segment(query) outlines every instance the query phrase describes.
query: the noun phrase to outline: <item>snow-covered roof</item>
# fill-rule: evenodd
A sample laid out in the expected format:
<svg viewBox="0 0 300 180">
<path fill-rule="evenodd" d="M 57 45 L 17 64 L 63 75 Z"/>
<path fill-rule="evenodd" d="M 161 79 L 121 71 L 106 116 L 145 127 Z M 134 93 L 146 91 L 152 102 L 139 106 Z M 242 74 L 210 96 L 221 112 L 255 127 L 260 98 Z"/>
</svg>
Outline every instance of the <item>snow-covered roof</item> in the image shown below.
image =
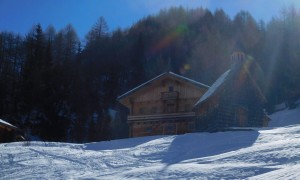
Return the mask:
<svg viewBox="0 0 300 180">
<path fill-rule="evenodd" d="M 0 120 L 0 126 L 2 124 L 13 128 L 17 128 L 18 127 L 14 126 L 11 124 L 1 119 Z"/>
<path fill-rule="evenodd" d="M 205 84 L 201 83 L 186 77 L 176 74 L 172 72 L 170 72 L 168 73 L 178 78 L 183 80 L 194 84 L 198 86 L 203 87 L 209 88 L 209 86 Z"/>
<path fill-rule="evenodd" d="M 118 100 L 123 98 L 135 92 L 141 88 L 151 84 L 154 81 L 165 76 L 169 76 L 174 77 L 183 81 L 185 81 L 193 84 L 200 87 L 209 88 L 209 86 L 204 84 L 188 78 L 174 73 L 172 72 L 165 72 L 167 73 L 163 73 L 148 81 L 140 85 L 125 93 L 121 95 L 117 98 Z"/>
<path fill-rule="evenodd" d="M 219 77 L 208 90 L 199 100 L 195 105 L 194 107 L 195 107 L 202 103 L 208 99 L 216 92 L 217 92 L 217 91 L 226 80 L 229 76 L 227 75 L 229 75 L 231 70 L 230 69 L 228 70 Z"/>
</svg>

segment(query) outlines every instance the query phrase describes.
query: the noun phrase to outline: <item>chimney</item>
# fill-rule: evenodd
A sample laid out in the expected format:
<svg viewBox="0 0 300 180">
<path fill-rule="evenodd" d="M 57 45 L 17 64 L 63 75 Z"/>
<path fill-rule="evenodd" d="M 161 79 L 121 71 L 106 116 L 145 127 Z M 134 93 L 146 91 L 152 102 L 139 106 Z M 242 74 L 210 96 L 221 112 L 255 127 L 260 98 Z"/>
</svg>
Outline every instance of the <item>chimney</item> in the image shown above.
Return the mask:
<svg viewBox="0 0 300 180">
<path fill-rule="evenodd" d="M 246 57 L 244 53 L 240 51 L 239 51 L 232 53 L 231 58 L 231 68 L 232 70 L 237 68 L 241 67 L 241 66 L 245 61 Z"/>
</svg>

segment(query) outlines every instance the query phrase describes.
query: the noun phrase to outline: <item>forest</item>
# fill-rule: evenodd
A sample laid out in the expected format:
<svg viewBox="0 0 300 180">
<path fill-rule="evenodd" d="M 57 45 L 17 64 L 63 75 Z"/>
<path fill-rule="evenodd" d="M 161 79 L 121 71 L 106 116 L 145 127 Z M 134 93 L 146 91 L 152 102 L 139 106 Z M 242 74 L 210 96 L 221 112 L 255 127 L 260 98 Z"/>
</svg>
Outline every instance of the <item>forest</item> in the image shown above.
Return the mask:
<svg viewBox="0 0 300 180">
<path fill-rule="evenodd" d="M 242 51 L 252 60 L 259 69 L 254 77 L 257 84 L 267 99 L 266 112 L 273 113 L 275 104 L 286 103 L 289 108 L 294 108 L 294 102 L 300 98 L 300 11 L 292 6 L 282 10 L 279 17 L 274 17 L 268 22 L 254 19 L 249 12 L 241 11 L 231 18 L 221 8 L 213 12 L 204 8 L 187 9 L 182 7 L 176 7 L 162 10 L 157 14 L 145 17 L 126 29 L 110 30 L 104 17 L 100 17 L 90 29 L 84 40 L 80 40 L 71 24 L 60 30 L 56 30 L 53 26 L 43 27 L 39 24 L 33 26 L 25 36 L 9 32 L 0 32 L 0 118 L 5 120 L 21 128 L 29 139 L 34 137 L 47 141 L 82 142 L 100 141 L 128 137 L 126 118 L 115 118 L 114 115 L 122 109 L 116 99 L 119 95 L 164 72 L 171 71 L 206 84 L 210 85 L 231 66 L 230 55 L 236 51 Z"/>
</svg>

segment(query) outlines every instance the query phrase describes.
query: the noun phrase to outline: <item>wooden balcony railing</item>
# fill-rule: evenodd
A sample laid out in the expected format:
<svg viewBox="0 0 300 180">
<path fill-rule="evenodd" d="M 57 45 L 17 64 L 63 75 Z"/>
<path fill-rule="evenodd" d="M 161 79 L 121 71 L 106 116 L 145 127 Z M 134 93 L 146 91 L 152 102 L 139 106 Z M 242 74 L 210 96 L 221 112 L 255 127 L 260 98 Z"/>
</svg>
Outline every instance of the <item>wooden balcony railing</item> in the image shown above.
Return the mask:
<svg viewBox="0 0 300 180">
<path fill-rule="evenodd" d="M 183 113 L 178 113 L 164 114 L 148 115 L 134 115 L 128 116 L 128 121 L 132 121 L 149 120 L 166 119 L 173 119 L 180 118 L 195 117 L 195 112 L 187 112 Z"/>
<path fill-rule="evenodd" d="M 172 91 L 174 92 L 161 92 L 161 99 L 164 100 L 174 100 L 178 99 L 179 93 L 176 91 Z"/>
</svg>

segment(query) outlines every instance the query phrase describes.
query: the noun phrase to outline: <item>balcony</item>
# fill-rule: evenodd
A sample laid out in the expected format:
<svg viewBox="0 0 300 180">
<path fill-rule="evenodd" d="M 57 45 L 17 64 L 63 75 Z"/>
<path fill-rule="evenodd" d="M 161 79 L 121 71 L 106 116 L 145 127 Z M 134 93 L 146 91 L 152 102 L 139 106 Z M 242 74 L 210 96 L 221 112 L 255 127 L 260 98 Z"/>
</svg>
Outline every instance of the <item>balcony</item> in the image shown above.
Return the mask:
<svg viewBox="0 0 300 180">
<path fill-rule="evenodd" d="M 183 113 L 176 113 L 164 114 L 148 115 L 134 115 L 128 116 L 128 121 L 139 121 L 143 120 L 144 121 L 151 120 L 168 119 L 173 119 L 184 118 L 188 118 L 195 117 L 195 112 L 185 112 Z"/>
<path fill-rule="evenodd" d="M 161 99 L 164 100 L 174 100 L 178 99 L 179 93 L 177 91 L 174 91 L 170 92 L 161 92 Z"/>
</svg>

